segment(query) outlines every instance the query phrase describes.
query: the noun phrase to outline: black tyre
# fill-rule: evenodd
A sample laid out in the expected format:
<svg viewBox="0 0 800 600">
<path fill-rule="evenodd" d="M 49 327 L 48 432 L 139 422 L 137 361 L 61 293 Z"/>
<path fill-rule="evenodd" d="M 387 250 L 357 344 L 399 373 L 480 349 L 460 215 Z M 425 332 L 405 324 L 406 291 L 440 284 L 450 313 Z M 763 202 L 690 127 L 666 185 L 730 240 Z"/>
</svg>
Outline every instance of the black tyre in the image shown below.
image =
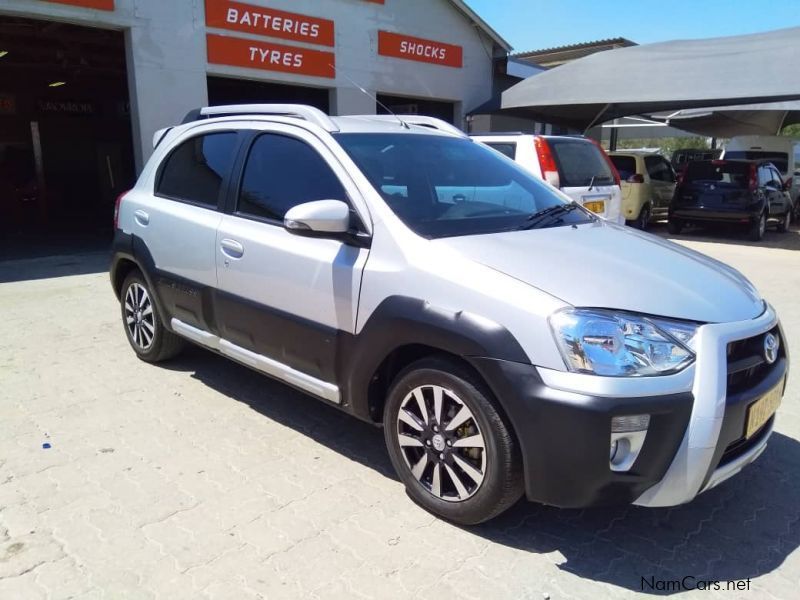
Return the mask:
<svg viewBox="0 0 800 600">
<path fill-rule="evenodd" d="M 651 213 L 650 204 L 646 204 L 641 208 L 640 213 L 635 225 L 639 230 L 645 231 L 648 227 L 650 219 Z"/>
<path fill-rule="evenodd" d="M 522 463 L 518 446 L 510 427 L 496 409 L 492 395 L 481 380 L 465 367 L 445 357 L 431 357 L 413 363 L 396 377 L 389 391 L 384 413 L 384 429 L 386 442 L 393 465 L 413 500 L 427 510 L 447 520 L 464 525 L 476 524 L 493 518 L 515 503 L 523 493 Z"/>
<path fill-rule="evenodd" d="M 792 220 L 792 213 L 791 209 L 787 209 L 786 213 L 784 215 L 781 219 L 777 227 L 777 231 L 780 233 L 785 233 L 789 231 Z"/>
<path fill-rule="evenodd" d="M 749 226 L 748 237 L 751 241 L 760 241 L 763 239 L 765 231 L 766 231 L 767 217 L 766 213 L 763 213 Z"/>
<path fill-rule="evenodd" d="M 678 219 L 670 218 L 667 225 L 668 232 L 671 234 L 680 234 L 683 229 L 684 225 L 683 221 Z"/>
<path fill-rule="evenodd" d="M 124 280 L 120 298 L 121 316 L 127 339 L 139 358 L 147 362 L 159 362 L 176 356 L 184 347 L 184 340 L 166 329 L 163 324 L 162 317 L 148 284 L 139 271 L 133 271 Z"/>
</svg>

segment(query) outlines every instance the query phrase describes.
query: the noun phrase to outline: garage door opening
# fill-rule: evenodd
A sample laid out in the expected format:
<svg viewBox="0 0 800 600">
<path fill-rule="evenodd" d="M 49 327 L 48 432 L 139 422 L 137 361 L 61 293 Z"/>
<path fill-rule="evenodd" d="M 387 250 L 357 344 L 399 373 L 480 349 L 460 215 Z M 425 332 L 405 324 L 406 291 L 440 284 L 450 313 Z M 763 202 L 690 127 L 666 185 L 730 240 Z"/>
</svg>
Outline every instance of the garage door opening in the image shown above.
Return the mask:
<svg viewBox="0 0 800 600">
<path fill-rule="evenodd" d="M 221 77 L 207 77 L 209 104 L 214 105 L 257 103 L 283 103 L 304 104 L 316 107 L 329 115 L 329 90 L 325 88 L 319 88 L 303 86 L 295 86 Z"/>
<path fill-rule="evenodd" d="M 455 108 L 454 103 L 420 98 L 415 98 L 395 96 L 383 94 L 378 94 L 377 97 L 378 102 L 376 106 L 377 114 L 387 114 L 387 107 L 393 114 L 409 114 L 436 117 L 454 125 L 455 119 Z"/>
<path fill-rule="evenodd" d="M 62 248 L 74 241 L 79 245 L 88 239 L 110 240 L 114 202 L 117 196 L 132 185 L 135 179 L 123 33 L 61 23 L 0 16 L 0 212 L 1 253 L 5 256 L 12 245 L 16 254 L 54 244 Z"/>
</svg>

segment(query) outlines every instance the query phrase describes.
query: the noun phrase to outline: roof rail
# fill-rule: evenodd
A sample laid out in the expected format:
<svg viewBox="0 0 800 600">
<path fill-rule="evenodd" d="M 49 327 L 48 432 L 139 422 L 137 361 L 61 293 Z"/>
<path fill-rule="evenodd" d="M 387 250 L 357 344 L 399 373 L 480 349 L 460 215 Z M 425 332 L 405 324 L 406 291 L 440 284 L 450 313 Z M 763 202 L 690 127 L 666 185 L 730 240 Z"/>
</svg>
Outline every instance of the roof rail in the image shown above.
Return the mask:
<svg viewBox="0 0 800 600">
<path fill-rule="evenodd" d="M 286 116 L 303 119 L 320 127 L 329 132 L 335 132 L 339 129 L 329 116 L 320 110 L 312 106 L 297 104 L 241 104 L 237 105 L 212 106 L 195 109 L 188 112 L 182 123 L 188 123 L 206 118 L 242 115 L 263 115 Z"/>
<path fill-rule="evenodd" d="M 442 131 L 463 137 L 469 137 L 462 130 L 447 122 L 441 119 L 427 116 L 398 114 L 400 115 L 362 115 L 362 117 L 372 120 L 387 121 L 396 121 L 400 120 L 407 124 L 420 126 Z"/>
</svg>

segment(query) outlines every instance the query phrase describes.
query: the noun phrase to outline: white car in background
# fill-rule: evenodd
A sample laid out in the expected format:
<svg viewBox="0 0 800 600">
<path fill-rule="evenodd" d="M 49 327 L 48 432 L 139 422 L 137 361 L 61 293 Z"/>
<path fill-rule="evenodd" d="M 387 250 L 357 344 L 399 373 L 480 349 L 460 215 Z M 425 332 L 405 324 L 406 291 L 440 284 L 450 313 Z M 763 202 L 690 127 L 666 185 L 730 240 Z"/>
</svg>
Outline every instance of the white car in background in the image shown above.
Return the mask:
<svg viewBox="0 0 800 600">
<path fill-rule="evenodd" d="M 577 203 L 613 222 L 625 225 L 625 218 L 621 207 L 622 199 L 619 175 L 610 159 L 601 146 L 591 139 L 580 136 L 558 136 L 515 133 L 472 134 L 472 138 L 500 152 L 515 161 L 537 177 L 559 189 Z"/>
</svg>

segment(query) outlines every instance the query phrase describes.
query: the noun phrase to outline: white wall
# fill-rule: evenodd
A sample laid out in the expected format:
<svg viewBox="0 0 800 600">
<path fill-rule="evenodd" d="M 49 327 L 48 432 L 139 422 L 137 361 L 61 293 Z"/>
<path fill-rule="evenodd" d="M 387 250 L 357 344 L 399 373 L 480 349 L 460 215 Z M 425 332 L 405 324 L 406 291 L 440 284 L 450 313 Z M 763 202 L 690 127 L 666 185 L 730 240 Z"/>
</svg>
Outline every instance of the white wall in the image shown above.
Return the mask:
<svg viewBox="0 0 800 600">
<path fill-rule="evenodd" d="M 1 0 L 0 14 L 61 20 L 83 25 L 125 30 L 132 121 L 138 170 L 150 154 L 153 134 L 157 129 L 179 122 L 189 109 L 207 104 L 206 74 L 329 88 L 331 92 L 331 112 L 335 114 L 375 113 L 375 102 L 353 87 L 350 78 L 370 92 L 456 102 L 456 123 L 462 125 L 463 114 L 491 96 L 493 43 L 447 0 L 386 0 L 384 5 L 360 0 L 248 0 L 247 3 L 330 19 L 335 22 L 335 49 L 225 30 L 208 30 L 225 35 L 331 51 L 336 53 L 337 77 L 330 79 L 219 65 L 208 65 L 206 59 L 204 0 L 116 0 L 115 12 L 94 10 L 41 1 L 21 0 Z M 463 46 L 463 68 L 455 68 L 377 55 L 379 29 Z"/>
</svg>

